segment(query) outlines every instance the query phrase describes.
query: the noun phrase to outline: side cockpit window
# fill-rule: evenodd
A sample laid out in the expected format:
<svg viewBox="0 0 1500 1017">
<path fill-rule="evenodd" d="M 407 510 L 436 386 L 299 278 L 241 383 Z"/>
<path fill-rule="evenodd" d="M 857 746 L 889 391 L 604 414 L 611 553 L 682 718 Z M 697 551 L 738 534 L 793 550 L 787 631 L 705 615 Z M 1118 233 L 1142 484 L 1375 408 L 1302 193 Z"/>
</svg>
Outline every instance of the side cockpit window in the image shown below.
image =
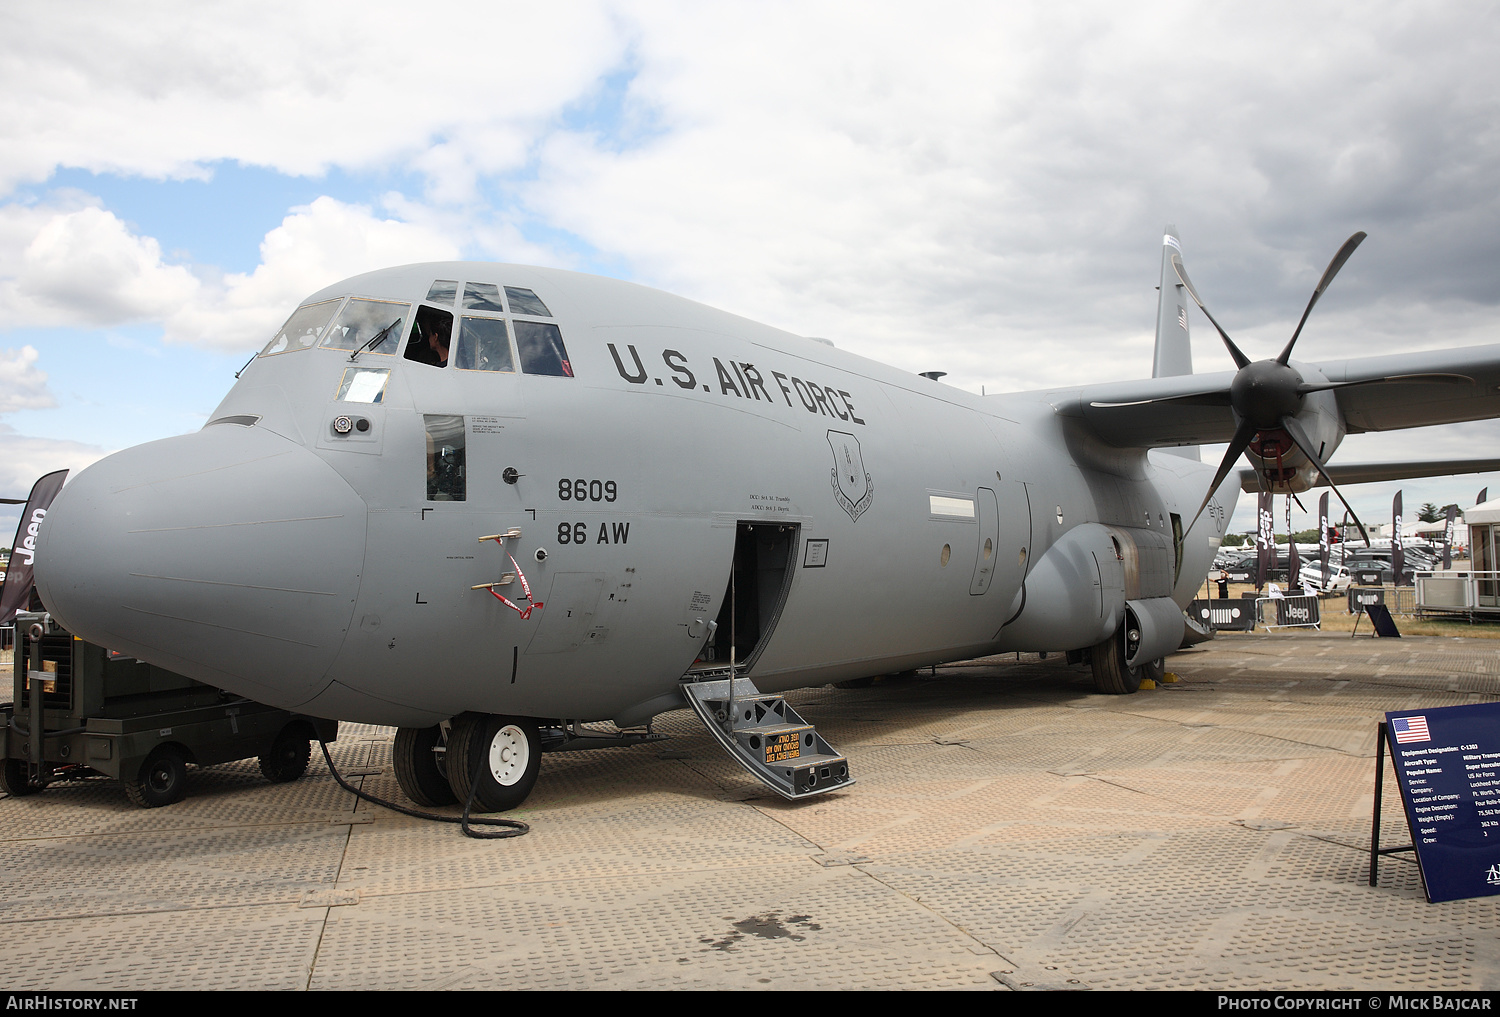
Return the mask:
<svg viewBox="0 0 1500 1017">
<path fill-rule="evenodd" d="M 365 298 L 351 298 L 328 329 L 322 341 L 323 347 L 351 351 L 360 350 L 376 354 L 391 355 L 395 353 L 403 330 L 402 326 L 410 310 L 410 304 Z"/>
<path fill-rule="evenodd" d="M 448 366 L 454 314 L 432 307 L 421 305 L 417 309 L 405 353 L 406 359 L 438 367 Z"/>
<path fill-rule="evenodd" d="M 517 320 L 514 324 L 520 361 L 524 374 L 573 377 L 573 373 L 559 328 L 556 324 Z"/>
<path fill-rule="evenodd" d="M 326 328 L 343 297 L 298 307 L 262 351 L 261 357 L 313 347 L 323 336 Z"/>
</svg>

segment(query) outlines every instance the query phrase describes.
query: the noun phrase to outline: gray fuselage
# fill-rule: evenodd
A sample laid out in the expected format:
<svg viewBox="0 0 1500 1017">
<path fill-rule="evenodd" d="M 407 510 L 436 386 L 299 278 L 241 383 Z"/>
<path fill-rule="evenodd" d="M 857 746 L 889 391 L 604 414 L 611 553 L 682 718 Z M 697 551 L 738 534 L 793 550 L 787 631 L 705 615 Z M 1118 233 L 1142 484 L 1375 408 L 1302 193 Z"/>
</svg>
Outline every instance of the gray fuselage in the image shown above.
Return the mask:
<svg viewBox="0 0 1500 1017">
<path fill-rule="evenodd" d="M 1213 468 L 1170 454 L 1110 448 L 1039 396 L 975 396 L 767 326 L 636 285 L 561 271 L 492 264 L 438 263 L 375 272 L 328 287 L 303 304 L 371 297 L 402 323 L 372 350 L 293 345 L 255 359 L 201 431 L 129 449 L 82 471 L 61 492 L 42 527 L 36 571 L 39 595 L 65 626 L 84 637 L 266 703 L 344 720 L 421 727 L 463 712 L 638 723 L 673 705 L 680 677 L 732 627 L 736 654 L 763 691 L 813 685 L 1004 650 L 1068 650 L 1093 645 L 1117 629 L 1126 600 L 1169 597 L 1184 606 L 1200 585 L 1233 507 L 1238 477 L 1224 485 L 1191 533 L 1173 532 L 1196 511 Z M 472 282 L 534 293 L 547 314 L 514 300 L 470 315 L 525 368 L 517 336 L 560 336 L 567 374 L 481 369 L 469 350 L 462 295 Z M 423 307 L 455 316 L 451 363 L 420 363 L 405 356 Z M 522 575 L 539 606 L 526 618 L 483 588 L 518 572 L 494 591 L 524 610 Z M 457 282 L 453 299 L 425 300 L 437 279 Z M 725 598 L 744 596 L 749 610 L 723 611 Z M 518 528 L 519 539 L 479 541 Z"/>
</svg>

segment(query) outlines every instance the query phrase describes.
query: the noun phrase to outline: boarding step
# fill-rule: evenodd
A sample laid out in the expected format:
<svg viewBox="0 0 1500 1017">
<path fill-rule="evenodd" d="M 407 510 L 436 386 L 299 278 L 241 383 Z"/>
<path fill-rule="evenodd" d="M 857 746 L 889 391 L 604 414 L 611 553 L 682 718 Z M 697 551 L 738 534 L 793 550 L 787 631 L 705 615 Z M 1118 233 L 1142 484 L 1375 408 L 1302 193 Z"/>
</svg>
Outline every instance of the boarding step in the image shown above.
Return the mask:
<svg viewBox="0 0 1500 1017">
<path fill-rule="evenodd" d="M 799 799 L 853 785 L 846 758 L 837 752 L 779 694 L 763 693 L 746 677 L 729 678 L 727 667 L 722 678 L 711 680 L 685 680 L 682 685 L 684 698 L 719 742 L 742 767 L 786 799 Z"/>
</svg>

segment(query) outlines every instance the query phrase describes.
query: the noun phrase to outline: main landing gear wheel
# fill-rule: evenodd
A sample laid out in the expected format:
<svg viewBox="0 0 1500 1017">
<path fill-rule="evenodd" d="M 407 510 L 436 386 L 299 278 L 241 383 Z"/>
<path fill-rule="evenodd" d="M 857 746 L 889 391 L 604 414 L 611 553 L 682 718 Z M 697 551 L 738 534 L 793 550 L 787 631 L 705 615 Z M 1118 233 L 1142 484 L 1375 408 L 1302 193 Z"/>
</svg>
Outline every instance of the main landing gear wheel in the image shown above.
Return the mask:
<svg viewBox="0 0 1500 1017">
<path fill-rule="evenodd" d="M 446 759 L 446 753 L 440 755 L 434 751 L 442 736 L 441 727 L 434 726 L 429 728 L 400 728 L 396 734 L 393 750 L 393 760 L 396 779 L 403 792 L 415 803 L 428 808 L 454 804 L 458 799 L 439 759 Z"/>
<path fill-rule="evenodd" d="M 1102 694 L 1130 694 L 1137 691 L 1149 665 L 1144 665 L 1133 668 L 1126 665 L 1125 628 L 1123 624 L 1114 634 L 1094 646 L 1091 653 L 1093 678 L 1096 691 Z"/>
<path fill-rule="evenodd" d="M 185 796 L 187 778 L 186 761 L 182 750 L 172 745 L 160 745 L 150 754 L 140 768 L 138 781 L 127 782 L 125 786 L 126 794 L 133 803 L 142 808 L 152 808 L 173 804 Z"/>
<path fill-rule="evenodd" d="M 266 779 L 274 783 L 283 783 L 297 780 L 305 773 L 310 759 L 310 742 L 308 728 L 303 723 L 292 723 L 282 730 L 268 752 L 258 757 L 259 768 Z"/>
<path fill-rule="evenodd" d="M 479 807 L 485 812 L 502 812 L 518 807 L 528 796 L 536 783 L 541 755 L 540 740 L 535 722 L 525 718 L 467 714 L 453 720 L 450 730 L 447 757 L 450 784 L 459 802 L 467 802 L 477 774 L 474 798 Z"/>
</svg>

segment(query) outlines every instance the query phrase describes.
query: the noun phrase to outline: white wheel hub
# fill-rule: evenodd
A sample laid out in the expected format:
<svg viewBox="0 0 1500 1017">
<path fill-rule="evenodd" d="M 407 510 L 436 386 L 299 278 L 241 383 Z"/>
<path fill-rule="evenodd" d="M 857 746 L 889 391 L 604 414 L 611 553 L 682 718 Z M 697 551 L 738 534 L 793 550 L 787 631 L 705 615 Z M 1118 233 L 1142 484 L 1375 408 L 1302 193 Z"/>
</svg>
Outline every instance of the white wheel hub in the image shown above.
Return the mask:
<svg viewBox="0 0 1500 1017">
<path fill-rule="evenodd" d="M 500 786 L 511 786 L 518 783 L 528 768 L 530 756 L 530 745 L 525 732 L 516 725 L 506 725 L 493 735 L 489 748 L 489 765 L 492 777 Z"/>
</svg>

